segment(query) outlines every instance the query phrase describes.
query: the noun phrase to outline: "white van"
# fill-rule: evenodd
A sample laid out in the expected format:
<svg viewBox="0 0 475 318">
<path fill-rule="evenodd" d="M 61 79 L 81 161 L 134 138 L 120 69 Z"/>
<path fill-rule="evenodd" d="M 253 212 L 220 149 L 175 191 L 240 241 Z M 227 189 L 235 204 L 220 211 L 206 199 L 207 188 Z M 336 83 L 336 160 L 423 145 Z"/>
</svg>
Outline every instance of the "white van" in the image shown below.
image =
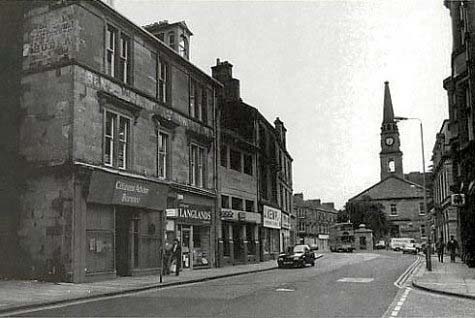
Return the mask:
<svg viewBox="0 0 475 318">
<path fill-rule="evenodd" d="M 390 244 L 390 248 L 395 251 L 399 251 L 403 249 L 406 245 L 411 245 L 415 244 L 415 240 L 412 238 L 391 238 Z"/>
</svg>

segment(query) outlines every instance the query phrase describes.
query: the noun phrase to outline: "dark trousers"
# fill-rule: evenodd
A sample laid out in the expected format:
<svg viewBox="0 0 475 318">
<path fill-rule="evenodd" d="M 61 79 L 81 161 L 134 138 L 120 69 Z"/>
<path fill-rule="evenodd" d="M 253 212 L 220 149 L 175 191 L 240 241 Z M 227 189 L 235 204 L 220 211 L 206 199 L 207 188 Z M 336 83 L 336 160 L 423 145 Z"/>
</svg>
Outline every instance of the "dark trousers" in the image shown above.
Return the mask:
<svg viewBox="0 0 475 318">
<path fill-rule="evenodd" d="M 443 256 L 444 258 L 443 250 L 441 253 L 439 250 L 438 254 L 438 258 L 439 262 L 443 263 Z"/>
<path fill-rule="evenodd" d="M 178 276 L 179 276 L 179 274 L 181 266 L 181 257 L 179 256 L 174 256 L 174 259 L 176 263 L 176 268 L 175 275 Z"/>
<path fill-rule="evenodd" d="M 450 255 L 451 262 L 455 262 L 455 256 L 456 256 L 455 252 L 451 252 Z"/>
</svg>

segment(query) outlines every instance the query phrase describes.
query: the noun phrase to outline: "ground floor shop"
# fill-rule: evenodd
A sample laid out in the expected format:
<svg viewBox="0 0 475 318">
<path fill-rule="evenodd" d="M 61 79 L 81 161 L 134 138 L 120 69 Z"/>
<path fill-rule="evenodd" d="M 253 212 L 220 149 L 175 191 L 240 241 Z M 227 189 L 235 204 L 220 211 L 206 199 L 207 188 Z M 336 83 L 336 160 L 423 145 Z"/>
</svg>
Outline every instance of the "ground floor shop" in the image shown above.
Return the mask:
<svg viewBox="0 0 475 318">
<path fill-rule="evenodd" d="M 281 251 L 281 210 L 266 205 L 262 205 L 262 218 L 263 222 L 260 233 L 261 247 L 261 260 L 265 261 L 273 259 L 277 259 L 278 256 Z"/>
<path fill-rule="evenodd" d="M 220 217 L 221 225 L 221 234 L 219 239 L 221 247 L 220 256 L 220 262 L 221 266 L 251 263 L 259 262 L 260 258 L 259 227 L 261 223 L 261 215 L 258 213 L 228 209 L 221 209 Z"/>
<path fill-rule="evenodd" d="M 283 212 L 281 212 L 281 230 L 280 247 L 280 251 L 282 252 L 287 251 L 288 248 L 292 246 L 291 243 L 290 218 L 288 214 Z"/>
<path fill-rule="evenodd" d="M 200 196 L 196 194 L 172 192 L 170 196 L 173 198 L 179 197 L 179 200 L 173 199 L 168 202 L 166 226 L 166 245 L 171 246 L 176 239 L 180 245 L 181 254 L 179 267 L 183 270 L 189 270 L 212 267 L 215 263 L 215 245 L 214 243 L 215 233 L 214 221 L 215 201 L 214 197 Z"/>
<path fill-rule="evenodd" d="M 113 174 L 95 170 L 90 177 L 89 191 L 85 206 L 85 256 L 84 281 L 91 281 L 110 278 L 117 276 L 125 276 L 158 274 L 161 269 L 160 253 L 164 211 L 165 209 L 168 186 L 140 179 Z"/>
</svg>

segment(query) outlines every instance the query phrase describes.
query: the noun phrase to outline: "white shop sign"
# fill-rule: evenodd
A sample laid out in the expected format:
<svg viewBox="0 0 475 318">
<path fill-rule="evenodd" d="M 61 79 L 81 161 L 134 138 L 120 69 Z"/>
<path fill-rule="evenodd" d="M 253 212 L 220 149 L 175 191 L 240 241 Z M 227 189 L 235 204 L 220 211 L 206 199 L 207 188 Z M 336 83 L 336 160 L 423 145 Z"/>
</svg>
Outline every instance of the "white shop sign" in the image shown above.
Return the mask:
<svg viewBox="0 0 475 318">
<path fill-rule="evenodd" d="M 269 228 L 280 229 L 281 227 L 281 210 L 277 209 L 264 205 L 263 208 L 263 226 Z"/>
</svg>

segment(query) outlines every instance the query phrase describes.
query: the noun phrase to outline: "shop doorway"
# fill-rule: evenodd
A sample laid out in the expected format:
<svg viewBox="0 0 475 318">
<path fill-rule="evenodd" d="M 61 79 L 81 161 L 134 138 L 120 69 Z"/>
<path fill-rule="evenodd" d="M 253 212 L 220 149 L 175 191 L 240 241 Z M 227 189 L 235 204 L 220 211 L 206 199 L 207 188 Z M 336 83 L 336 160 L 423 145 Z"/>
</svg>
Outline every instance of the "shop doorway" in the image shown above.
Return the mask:
<svg viewBox="0 0 475 318">
<path fill-rule="evenodd" d="M 182 248 L 182 267 L 183 269 L 192 268 L 191 255 L 190 253 L 192 249 L 192 228 L 189 226 L 182 226 L 182 236 L 181 240 Z"/>
<path fill-rule="evenodd" d="M 242 235 L 242 226 L 240 225 L 234 224 L 233 227 L 233 233 L 234 253 L 234 257 L 235 263 L 244 263 L 244 257 L 245 259 L 244 250 L 244 241 Z"/>
<path fill-rule="evenodd" d="M 126 276 L 130 275 L 130 239 L 129 230 L 131 222 L 131 215 L 127 210 L 116 208 L 115 227 L 115 264 L 116 272 L 118 276 Z"/>
</svg>

